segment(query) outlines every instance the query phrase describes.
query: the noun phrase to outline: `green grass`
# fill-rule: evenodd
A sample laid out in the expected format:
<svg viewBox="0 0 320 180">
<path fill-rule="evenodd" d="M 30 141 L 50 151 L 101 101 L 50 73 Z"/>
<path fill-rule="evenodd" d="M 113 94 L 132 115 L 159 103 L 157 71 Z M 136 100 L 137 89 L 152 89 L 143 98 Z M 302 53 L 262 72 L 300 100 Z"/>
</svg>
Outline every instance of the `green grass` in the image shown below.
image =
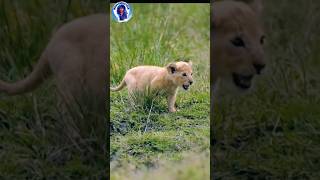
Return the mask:
<svg viewBox="0 0 320 180">
<path fill-rule="evenodd" d="M 265 5 L 263 18 L 265 25 L 267 40 L 266 50 L 268 62 L 268 70 L 264 76 L 259 78 L 254 92 L 241 97 L 223 100 L 221 104 L 217 104 L 214 113 L 213 125 L 211 131 L 213 136 L 212 143 L 213 154 L 211 157 L 214 162 L 214 171 L 212 175 L 217 179 L 319 179 L 320 155 L 320 110 L 319 106 L 320 100 L 319 94 L 320 90 L 319 55 L 320 40 L 319 29 L 320 15 L 319 11 L 320 3 L 315 1 L 273 1 L 264 1 Z"/>
<path fill-rule="evenodd" d="M 105 168 L 106 164 L 104 155 L 98 154 L 89 157 L 84 151 L 80 151 L 71 144 L 68 144 L 67 138 L 58 131 L 62 127 L 61 118 L 61 112 L 58 111 L 58 103 L 56 99 L 56 92 L 52 80 L 45 83 L 39 88 L 31 93 L 12 97 L 0 93 L 0 179 L 77 179 L 83 177 L 103 177 L 105 173 Z M 14 0 L 10 1 L 0 1 L 0 78 L 4 80 L 13 81 L 21 79 L 30 73 L 34 65 L 45 48 L 55 29 L 60 26 L 65 21 L 97 12 L 105 12 L 106 8 L 102 8 L 107 4 L 104 0 L 91 2 L 83 0 L 79 1 L 57 1 L 43 0 L 27 1 Z"/>
<path fill-rule="evenodd" d="M 184 153 L 203 153 L 209 150 L 209 113 L 210 109 L 209 58 L 210 30 L 209 21 L 210 17 L 209 4 L 132 4 L 134 12 L 132 19 L 126 23 L 117 23 L 111 20 L 111 87 L 119 84 L 127 70 L 138 65 L 150 65 L 163 66 L 180 58 L 190 58 L 193 62 L 193 66 L 195 82 L 188 93 L 180 89 L 177 96 L 178 112 L 174 113 L 168 113 L 165 97 L 142 97 L 133 105 L 129 103 L 127 90 L 111 93 L 111 171 L 113 179 L 134 179 L 133 173 L 137 171 L 147 177 L 153 174 L 153 170 L 161 172 L 163 168 L 183 167 Z M 179 174 L 173 169 L 170 173 L 162 173 L 162 177 L 179 178 Z M 200 176 L 202 171 L 197 172 L 181 168 L 182 174 Z M 199 163 L 208 168 L 209 155 L 205 154 L 207 158 L 200 158 Z M 121 170 L 129 166 L 130 168 L 125 173 Z M 209 179 L 209 172 L 202 177 Z M 165 161 L 164 165 L 160 164 Z"/>
<path fill-rule="evenodd" d="M 134 167 L 129 164 L 123 166 L 115 172 L 112 175 L 111 179 L 124 180 L 130 179 L 131 180 L 150 180 L 148 179 L 160 180 L 164 179 L 169 180 L 196 180 L 209 179 L 210 169 L 210 165 L 208 160 L 209 156 L 209 151 L 205 151 L 201 153 L 194 152 L 182 153 L 181 155 L 182 161 L 159 160 L 157 168 L 150 169 L 146 168 L 141 169 L 137 172 Z"/>
</svg>

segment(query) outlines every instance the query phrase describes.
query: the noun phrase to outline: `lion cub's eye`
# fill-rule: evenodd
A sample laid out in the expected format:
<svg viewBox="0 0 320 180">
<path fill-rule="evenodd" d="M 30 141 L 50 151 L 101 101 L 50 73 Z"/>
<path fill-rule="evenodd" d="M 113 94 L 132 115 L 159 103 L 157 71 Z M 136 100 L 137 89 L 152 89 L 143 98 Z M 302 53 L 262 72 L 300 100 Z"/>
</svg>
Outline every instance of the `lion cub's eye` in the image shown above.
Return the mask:
<svg viewBox="0 0 320 180">
<path fill-rule="evenodd" d="M 262 36 L 260 39 L 260 44 L 264 44 L 265 38 L 265 36 Z"/>
<path fill-rule="evenodd" d="M 237 47 L 245 47 L 245 44 L 243 40 L 241 40 L 243 39 L 239 37 L 235 37 L 235 38 L 231 40 L 232 44 Z"/>
<path fill-rule="evenodd" d="M 185 73 L 181 74 L 184 76 L 187 76 L 187 74 Z"/>
<path fill-rule="evenodd" d="M 193 74 L 194 73 L 191 73 L 191 77 Z"/>
</svg>

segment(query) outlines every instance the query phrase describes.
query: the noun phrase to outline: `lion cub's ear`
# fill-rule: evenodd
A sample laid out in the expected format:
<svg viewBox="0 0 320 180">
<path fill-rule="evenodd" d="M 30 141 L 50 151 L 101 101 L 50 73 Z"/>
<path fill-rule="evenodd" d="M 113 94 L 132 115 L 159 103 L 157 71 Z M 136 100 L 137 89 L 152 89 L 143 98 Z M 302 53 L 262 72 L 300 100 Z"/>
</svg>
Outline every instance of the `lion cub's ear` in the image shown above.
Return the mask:
<svg viewBox="0 0 320 180">
<path fill-rule="evenodd" d="M 188 59 L 186 59 L 184 60 L 182 61 L 188 63 L 192 68 L 192 61 Z"/>
<path fill-rule="evenodd" d="M 176 72 L 177 68 L 177 67 L 175 63 L 171 63 L 166 66 L 166 67 L 168 71 L 170 74 L 174 74 Z"/>
</svg>

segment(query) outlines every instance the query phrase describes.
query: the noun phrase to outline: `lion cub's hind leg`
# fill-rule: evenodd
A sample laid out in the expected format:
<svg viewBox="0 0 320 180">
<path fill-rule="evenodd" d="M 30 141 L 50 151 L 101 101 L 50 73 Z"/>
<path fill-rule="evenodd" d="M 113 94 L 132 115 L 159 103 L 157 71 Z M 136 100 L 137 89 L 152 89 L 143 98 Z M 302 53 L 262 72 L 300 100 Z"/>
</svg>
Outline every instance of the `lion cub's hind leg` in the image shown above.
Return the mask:
<svg viewBox="0 0 320 180">
<path fill-rule="evenodd" d="M 126 78 L 124 78 L 127 85 L 128 94 L 128 98 L 129 102 L 132 107 L 135 107 L 135 102 L 137 98 L 137 96 L 136 98 L 138 91 L 139 93 L 138 89 L 137 82 L 136 78 L 132 75 L 129 74 L 124 77 Z"/>
</svg>

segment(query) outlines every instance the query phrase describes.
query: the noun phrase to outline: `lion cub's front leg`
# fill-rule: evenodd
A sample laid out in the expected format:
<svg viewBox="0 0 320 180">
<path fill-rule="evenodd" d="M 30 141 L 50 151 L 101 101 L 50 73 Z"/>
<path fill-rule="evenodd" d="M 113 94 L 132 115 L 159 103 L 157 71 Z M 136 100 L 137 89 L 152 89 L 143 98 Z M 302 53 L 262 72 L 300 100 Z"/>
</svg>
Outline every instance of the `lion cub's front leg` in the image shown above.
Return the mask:
<svg viewBox="0 0 320 180">
<path fill-rule="evenodd" d="M 168 104 L 169 112 L 175 112 L 177 111 L 175 107 L 176 97 L 177 92 L 176 89 L 173 93 L 169 93 L 168 96 Z"/>
</svg>

